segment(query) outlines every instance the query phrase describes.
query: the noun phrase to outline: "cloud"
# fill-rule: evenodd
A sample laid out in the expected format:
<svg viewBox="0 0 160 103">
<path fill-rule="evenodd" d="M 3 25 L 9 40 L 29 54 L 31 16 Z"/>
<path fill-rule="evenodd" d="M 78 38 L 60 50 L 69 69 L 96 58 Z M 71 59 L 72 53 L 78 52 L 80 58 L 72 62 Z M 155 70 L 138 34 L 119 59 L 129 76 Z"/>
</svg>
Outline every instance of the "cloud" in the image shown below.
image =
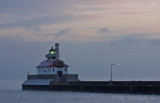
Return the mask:
<svg viewBox="0 0 160 103">
<path fill-rule="evenodd" d="M 102 27 L 104 28 L 100 28 L 98 31 L 98 32 L 103 34 L 109 32 L 108 28 L 107 27 Z"/>
<path fill-rule="evenodd" d="M 56 38 L 57 36 L 57 38 L 63 36 L 64 35 L 68 35 L 71 31 L 71 29 L 69 28 L 65 29 L 63 29 L 54 34 Z"/>
<path fill-rule="evenodd" d="M 65 35 L 67 35 L 71 33 L 71 29 L 69 28 L 65 28 L 67 29 L 62 29 L 57 32 L 53 33 L 55 32 L 51 33 L 44 34 L 40 34 L 38 35 L 43 35 L 47 38 L 48 37 L 53 37 L 57 38 L 61 37 Z"/>
<path fill-rule="evenodd" d="M 159 32 L 159 24 L 156 22 L 160 19 L 158 18 L 159 14 L 159 11 L 157 12 L 159 8 L 158 4 L 160 1 L 156 0 L 152 1 L 153 0 L 133 0 L 135 1 L 129 0 L 82 0 L 45 0 L 47 1 L 41 0 L 11 0 L 13 1 L 7 0 L 2 0 L 0 4 L 0 36 L 7 36 L 9 37 L 13 35 L 20 34 L 24 38 L 26 38 L 26 40 L 30 40 L 31 38 L 35 41 L 39 40 L 43 40 L 50 41 L 49 37 L 45 39 L 45 35 L 52 35 L 55 37 L 65 36 L 63 35 L 71 33 L 70 38 L 62 38 L 65 40 L 70 41 L 72 40 L 80 42 L 79 41 L 91 42 L 99 40 L 99 41 L 108 40 L 108 37 L 115 38 L 118 36 L 123 36 L 123 35 L 136 32 L 137 33 L 149 33 L 153 34 Z M 71 32 L 65 30 L 65 28 L 72 28 L 76 29 Z M 140 13 L 144 11 L 148 13 L 140 14 L 141 15 L 135 13 L 139 12 Z M 97 28 L 97 25 L 102 25 L 100 26 L 104 28 Z M 152 6 L 147 4 L 152 3 Z M 151 11 L 153 14 L 147 12 Z M 87 29 L 89 28 L 95 28 L 93 29 Z M 101 36 L 97 34 L 102 34 Z"/>
<path fill-rule="evenodd" d="M 32 14 L 37 13 L 35 14 L 39 13 L 38 14 L 43 12 L 48 13 L 61 11 L 62 9 L 66 8 L 66 3 L 68 6 L 71 2 L 71 0 L 61 2 L 63 1 L 59 0 L 45 0 L 47 1 L 41 0 L 26 0 L 28 1 L 22 0 L 11 0 L 13 1 L 7 0 L 2 0 L 0 4 L 0 13 L 13 13 L 13 12 L 17 14 L 23 13 L 28 14 Z"/>
<path fill-rule="evenodd" d="M 65 15 L 57 15 L 51 16 L 53 15 L 48 16 L 44 16 L 36 18 L 33 18 L 29 20 L 19 20 L 12 22 L 8 23 L 0 24 L 0 28 L 4 28 L 19 27 L 27 27 L 42 26 L 54 24 L 58 24 L 68 22 L 70 22 L 74 20 L 71 15 L 67 15 L 63 14 Z"/>
</svg>

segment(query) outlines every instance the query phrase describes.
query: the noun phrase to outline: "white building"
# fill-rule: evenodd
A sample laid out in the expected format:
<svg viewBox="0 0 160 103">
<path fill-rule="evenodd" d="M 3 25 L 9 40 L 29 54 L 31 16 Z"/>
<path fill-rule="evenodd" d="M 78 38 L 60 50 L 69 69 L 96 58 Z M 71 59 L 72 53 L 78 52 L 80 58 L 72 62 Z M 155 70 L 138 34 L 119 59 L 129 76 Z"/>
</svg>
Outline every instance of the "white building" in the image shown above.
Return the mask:
<svg viewBox="0 0 160 103">
<path fill-rule="evenodd" d="M 68 74 L 68 68 L 69 66 L 63 62 L 63 61 L 59 59 L 59 45 L 57 42 L 55 45 L 55 49 L 53 49 L 53 47 L 50 49 L 48 54 L 46 54 L 46 56 L 47 60 L 45 60 L 42 62 L 41 63 L 41 64 L 36 67 L 37 69 L 37 75 L 45 75 L 56 74 L 60 77 L 64 74 Z"/>
</svg>

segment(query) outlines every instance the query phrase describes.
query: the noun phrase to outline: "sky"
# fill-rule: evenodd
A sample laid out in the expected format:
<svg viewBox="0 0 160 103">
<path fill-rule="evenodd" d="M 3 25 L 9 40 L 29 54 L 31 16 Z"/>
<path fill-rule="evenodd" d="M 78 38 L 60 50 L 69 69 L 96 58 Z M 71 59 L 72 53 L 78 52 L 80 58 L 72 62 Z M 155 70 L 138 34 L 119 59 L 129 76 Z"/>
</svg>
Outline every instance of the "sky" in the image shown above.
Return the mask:
<svg viewBox="0 0 160 103">
<path fill-rule="evenodd" d="M 35 68 L 41 61 L 45 60 L 45 54 L 47 54 L 49 49 L 56 43 L 60 43 L 60 53 L 61 59 L 65 61 L 69 65 L 74 66 L 68 71 L 71 73 L 78 73 L 81 80 L 110 80 L 110 72 L 111 64 L 118 63 L 121 65 L 113 67 L 113 80 L 160 80 L 160 67 L 159 63 L 160 59 L 160 17 L 160 0 L 0 0 L 0 71 L 0 89 L 20 89 L 23 82 L 25 81 L 27 72 L 31 74 L 36 74 L 36 70 Z"/>
</svg>

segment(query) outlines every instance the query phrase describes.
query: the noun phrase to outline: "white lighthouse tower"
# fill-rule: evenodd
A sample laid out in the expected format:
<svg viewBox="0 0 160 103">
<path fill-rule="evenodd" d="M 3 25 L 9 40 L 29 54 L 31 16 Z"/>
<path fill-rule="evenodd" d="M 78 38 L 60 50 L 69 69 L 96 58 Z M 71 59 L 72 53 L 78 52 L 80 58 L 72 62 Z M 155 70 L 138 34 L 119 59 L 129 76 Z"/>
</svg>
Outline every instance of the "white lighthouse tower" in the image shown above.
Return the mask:
<svg viewBox="0 0 160 103">
<path fill-rule="evenodd" d="M 53 47 L 50 49 L 48 54 L 46 54 L 46 58 L 48 58 L 42 62 L 41 63 L 41 64 L 37 66 L 37 75 L 45 75 L 56 74 L 60 77 L 64 74 L 68 74 L 68 67 L 69 67 L 68 65 L 63 62 L 65 61 L 60 60 L 59 57 L 59 43 L 56 43 L 55 45 L 55 49 L 53 49 Z"/>
</svg>

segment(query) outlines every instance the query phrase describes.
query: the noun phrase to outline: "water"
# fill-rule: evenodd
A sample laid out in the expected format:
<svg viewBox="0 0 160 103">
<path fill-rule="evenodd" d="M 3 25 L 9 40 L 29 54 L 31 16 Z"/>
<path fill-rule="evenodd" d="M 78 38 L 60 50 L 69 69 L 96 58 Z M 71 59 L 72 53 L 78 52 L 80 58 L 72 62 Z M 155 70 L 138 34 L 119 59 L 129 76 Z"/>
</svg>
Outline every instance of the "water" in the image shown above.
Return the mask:
<svg viewBox="0 0 160 103">
<path fill-rule="evenodd" d="M 140 95 L 122 94 L 116 94 L 98 93 L 91 93 L 73 92 L 56 92 L 50 91 L 52 92 L 46 91 L 30 91 L 12 90 L 0 90 L 0 103 L 159 103 L 160 99 L 160 96 L 156 95 Z"/>
</svg>

